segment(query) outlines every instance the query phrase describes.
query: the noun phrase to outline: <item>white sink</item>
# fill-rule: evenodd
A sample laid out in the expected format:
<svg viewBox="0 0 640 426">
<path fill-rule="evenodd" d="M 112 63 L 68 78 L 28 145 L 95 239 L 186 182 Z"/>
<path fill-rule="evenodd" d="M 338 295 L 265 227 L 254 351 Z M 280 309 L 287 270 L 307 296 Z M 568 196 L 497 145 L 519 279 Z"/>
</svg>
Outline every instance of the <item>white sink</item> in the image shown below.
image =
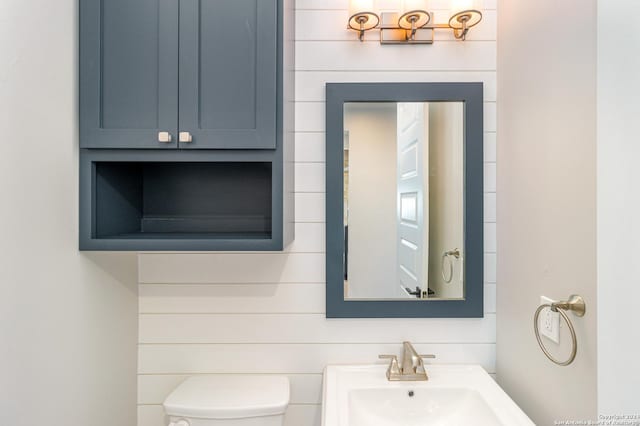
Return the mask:
<svg viewBox="0 0 640 426">
<path fill-rule="evenodd" d="M 457 365 L 426 365 L 429 381 L 415 382 L 389 382 L 385 374 L 388 365 L 363 365 L 341 366 L 327 366 L 324 376 L 323 426 L 458 426 L 463 425 L 486 426 L 533 426 L 534 424 L 485 371 L 482 367 Z"/>
</svg>

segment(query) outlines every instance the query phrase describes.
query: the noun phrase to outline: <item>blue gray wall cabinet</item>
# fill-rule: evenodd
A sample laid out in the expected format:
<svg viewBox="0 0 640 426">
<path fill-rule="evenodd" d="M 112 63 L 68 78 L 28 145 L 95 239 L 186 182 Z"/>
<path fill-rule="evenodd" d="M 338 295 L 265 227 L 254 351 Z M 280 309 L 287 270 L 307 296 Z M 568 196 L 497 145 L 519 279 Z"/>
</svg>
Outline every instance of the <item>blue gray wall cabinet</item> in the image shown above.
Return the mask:
<svg viewBox="0 0 640 426">
<path fill-rule="evenodd" d="M 281 250 L 294 239 L 293 189 L 294 136 L 293 81 L 294 51 L 293 38 L 283 36 L 294 32 L 294 0 L 80 0 L 80 250 Z M 158 133 L 165 131 L 172 134 L 171 143 L 158 142 Z M 192 143 L 179 143 L 180 131 L 192 133 Z"/>
</svg>

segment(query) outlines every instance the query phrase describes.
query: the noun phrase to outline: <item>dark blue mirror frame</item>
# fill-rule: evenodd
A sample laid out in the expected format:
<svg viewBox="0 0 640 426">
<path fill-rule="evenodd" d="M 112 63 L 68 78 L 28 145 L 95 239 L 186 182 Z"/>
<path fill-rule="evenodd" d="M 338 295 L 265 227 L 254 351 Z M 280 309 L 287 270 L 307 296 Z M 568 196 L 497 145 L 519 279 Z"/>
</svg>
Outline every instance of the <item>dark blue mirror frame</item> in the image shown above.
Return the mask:
<svg viewBox="0 0 640 426">
<path fill-rule="evenodd" d="M 326 83 L 326 318 L 483 318 L 484 255 L 483 242 L 483 83 Z M 464 300 L 344 300 L 344 251 L 343 180 L 344 104 L 351 102 L 464 102 L 464 124 L 465 213 L 464 218 L 465 243 Z"/>
</svg>

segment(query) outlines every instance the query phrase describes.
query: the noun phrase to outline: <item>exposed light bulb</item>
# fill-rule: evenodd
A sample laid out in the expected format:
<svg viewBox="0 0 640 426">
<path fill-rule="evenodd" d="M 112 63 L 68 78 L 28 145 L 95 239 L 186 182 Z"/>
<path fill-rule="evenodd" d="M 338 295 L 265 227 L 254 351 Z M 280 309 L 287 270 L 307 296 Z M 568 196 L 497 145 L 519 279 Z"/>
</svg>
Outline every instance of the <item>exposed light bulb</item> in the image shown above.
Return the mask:
<svg viewBox="0 0 640 426">
<path fill-rule="evenodd" d="M 451 6 L 450 10 L 452 15 L 456 15 L 455 14 L 463 11 L 474 10 L 481 10 L 482 8 L 481 0 L 451 0 Z"/>
<path fill-rule="evenodd" d="M 349 12 L 350 16 L 356 15 L 356 14 L 364 12 L 374 12 L 374 0 L 350 0 L 349 7 Z"/>
<path fill-rule="evenodd" d="M 482 0 L 451 0 L 451 6 L 449 26 L 454 29 L 454 34 L 457 39 L 465 40 L 469 29 L 478 24 L 482 19 Z"/>
<path fill-rule="evenodd" d="M 427 11 L 428 9 L 428 0 L 403 0 L 402 11 L 404 13 L 411 11 L 420 10 Z"/>
</svg>

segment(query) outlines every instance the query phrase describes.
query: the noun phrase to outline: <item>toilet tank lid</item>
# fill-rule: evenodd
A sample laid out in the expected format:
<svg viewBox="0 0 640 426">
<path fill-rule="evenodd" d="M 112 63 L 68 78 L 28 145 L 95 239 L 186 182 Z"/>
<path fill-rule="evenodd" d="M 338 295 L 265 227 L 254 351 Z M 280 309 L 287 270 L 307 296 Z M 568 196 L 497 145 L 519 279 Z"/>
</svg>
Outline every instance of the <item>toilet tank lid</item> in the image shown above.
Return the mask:
<svg viewBox="0 0 640 426">
<path fill-rule="evenodd" d="M 289 381 L 287 377 L 279 376 L 221 375 L 217 376 L 196 376 L 188 378 L 177 387 L 167 398 L 163 404 L 167 415 L 191 418 L 218 419 L 232 419 L 279 415 L 284 413 L 289 402 Z"/>
</svg>

